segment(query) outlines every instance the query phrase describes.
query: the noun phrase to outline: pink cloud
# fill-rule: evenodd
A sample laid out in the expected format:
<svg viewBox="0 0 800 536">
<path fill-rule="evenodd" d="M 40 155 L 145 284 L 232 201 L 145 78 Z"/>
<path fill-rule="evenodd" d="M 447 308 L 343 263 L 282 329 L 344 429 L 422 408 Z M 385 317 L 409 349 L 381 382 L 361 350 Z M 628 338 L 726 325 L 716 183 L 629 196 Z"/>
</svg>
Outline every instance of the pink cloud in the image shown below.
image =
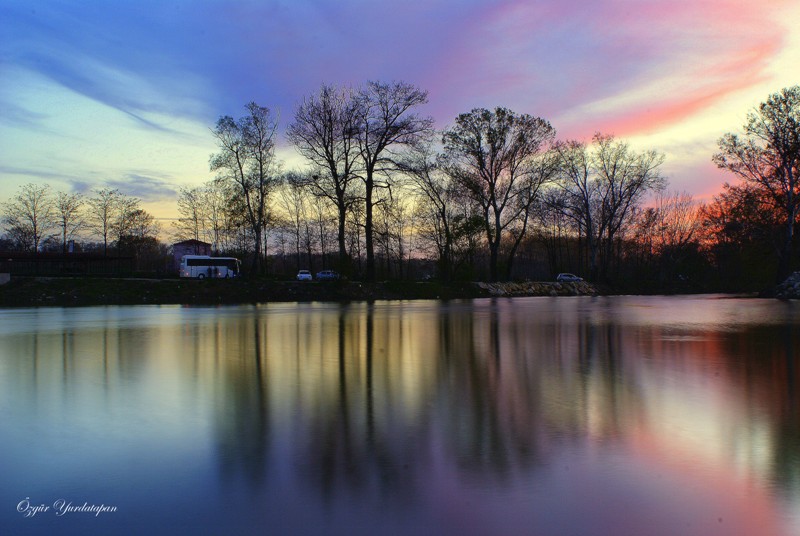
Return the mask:
<svg viewBox="0 0 800 536">
<path fill-rule="evenodd" d="M 677 98 L 661 100 L 650 105 L 630 111 L 602 118 L 595 121 L 603 125 L 602 131 L 622 137 L 644 134 L 648 134 L 681 121 L 707 108 L 717 102 L 723 97 L 736 91 L 750 86 L 755 81 L 751 79 L 738 82 L 733 81 L 712 89 L 692 91 Z"/>
<path fill-rule="evenodd" d="M 772 58 L 779 52 L 794 20 L 779 15 L 798 0 L 667 0 L 409 0 L 394 3 L 357 0 L 294 2 L 265 2 L 258 0 L 223 0 L 160 2 L 116 2 L 100 10 L 93 2 L 70 4 L 45 0 L 33 11 L 13 2 L 0 5 L 2 18 L 13 22 L 0 37 L 0 52 L 11 64 L 136 118 L 148 117 L 147 112 L 184 116 L 210 124 L 221 114 L 237 114 L 250 99 L 282 111 L 282 125 L 289 122 L 297 101 L 326 83 L 359 85 L 369 79 L 404 80 L 429 91 L 430 103 L 423 112 L 433 115 L 440 129 L 452 123 L 456 115 L 476 107 L 503 106 L 549 119 L 562 137 L 587 137 L 597 130 L 622 136 L 650 132 L 691 117 L 768 76 Z M 159 91 L 140 92 L 130 79 Z M 41 118 L 35 127 L 46 131 L 46 118 Z"/>
<path fill-rule="evenodd" d="M 718 168 L 712 163 L 711 159 L 716 147 L 712 140 L 707 147 L 707 154 L 699 157 L 687 158 L 674 157 L 675 155 L 668 157 L 663 170 L 669 180 L 669 189 L 673 191 L 688 192 L 696 202 L 705 203 L 712 201 L 714 196 L 720 193 L 722 184 L 726 182 L 736 182 L 735 178 L 728 173 Z"/>
<path fill-rule="evenodd" d="M 649 133 L 677 123 L 712 106 L 731 94 L 762 82 L 767 76 L 767 67 L 785 44 L 780 31 L 763 31 L 772 24 L 760 5 L 719 0 L 709 3 L 677 2 L 652 2 L 632 5 L 624 2 L 630 9 L 622 19 L 626 24 L 611 31 L 621 43 L 626 43 L 622 55 L 603 57 L 604 65 L 609 64 L 621 83 L 617 84 L 602 77 L 584 86 L 582 91 L 572 94 L 581 100 L 566 103 L 565 112 L 608 99 L 616 103 L 601 111 L 593 111 L 562 125 L 561 132 L 574 137 L 585 137 L 598 130 L 624 136 Z M 612 15 L 610 20 L 596 20 L 593 26 L 597 30 L 614 20 Z M 646 99 L 641 96 L 652 93 L 660 85 L 664 87 L 662 95 L 657 92 Z M 609 34 L 598 34 L 601 43 Z M 631 95 L 628 101 L 623 100 L 626 94 Z"/>
</svg>

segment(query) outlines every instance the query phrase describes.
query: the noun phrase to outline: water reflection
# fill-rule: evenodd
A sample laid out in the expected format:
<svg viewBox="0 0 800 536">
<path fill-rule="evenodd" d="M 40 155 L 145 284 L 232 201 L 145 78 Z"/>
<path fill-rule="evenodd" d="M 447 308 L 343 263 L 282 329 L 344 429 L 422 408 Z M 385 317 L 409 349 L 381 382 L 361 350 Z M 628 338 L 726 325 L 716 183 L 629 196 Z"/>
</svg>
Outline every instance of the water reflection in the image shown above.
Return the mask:
<svg viewBox="0 0 800 536">
<path fill-rule="evenodd" d="M 0 469 L 9 478 L 0 495 L 3 504 L 14 505 L 26 497 L 47 503 L 63 497 L 120 505 L 122 512 L 101 519 L 40 517 L 28 519 L 4 511 L 0 521 L 21 531 L 79 533 L 87 530 L 173 532 L 177 527 L 238 532 L 342 533 L 595 534 L 793 534 L 800 526 L 800 420 L 797 397 L 800 308 L 789 302 L 703 298 L 548 298 L 454 302 L 390 302 L 341 304 L 291 304 L 214 308 L 145 307 L 9 310 L 0 312 L 0 405 L 3 412 Z"/>
</svg>

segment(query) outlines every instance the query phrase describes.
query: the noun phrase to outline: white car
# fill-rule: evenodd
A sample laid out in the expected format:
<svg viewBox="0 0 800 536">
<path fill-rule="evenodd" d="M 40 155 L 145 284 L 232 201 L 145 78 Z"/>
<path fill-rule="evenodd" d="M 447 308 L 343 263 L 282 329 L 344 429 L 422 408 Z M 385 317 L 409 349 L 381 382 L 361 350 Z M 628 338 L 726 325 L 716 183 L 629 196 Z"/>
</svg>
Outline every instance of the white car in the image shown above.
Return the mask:
<svg viewBox="0 0 800 536">
<path fill-rule="evenodd" d="M 310 271 L 308 270 L 300 270 L 297 274 L 296 279 L 299 281 L 312 281 L 312 275 Z"/>
<path fill-rule="evenodd" d="M 579 282 L 584 280 L 580 277 L 570 273 L 561 273 L 557 275 L 556 281 L 561 282 Z"/>
</svg>

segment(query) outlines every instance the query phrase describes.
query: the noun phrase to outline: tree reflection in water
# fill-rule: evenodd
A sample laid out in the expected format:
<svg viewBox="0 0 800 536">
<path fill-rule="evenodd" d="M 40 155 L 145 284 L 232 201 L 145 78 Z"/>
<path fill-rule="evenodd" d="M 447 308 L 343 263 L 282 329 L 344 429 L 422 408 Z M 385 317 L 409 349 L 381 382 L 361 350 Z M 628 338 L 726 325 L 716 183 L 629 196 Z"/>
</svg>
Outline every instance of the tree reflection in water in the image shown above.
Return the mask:
<svg viewBox="0 0 800 536">
<path fill-rule="evenodd" d="M 800 517 L 800 413 L 797 390 L 800 313 L 793 304 L 763 300 L 621 297 L 330 304 L 290 304 L 219 308 L 99 308 L 27 311 L 0 322 L 0 400 L 13 409 L 0 424 L 7 489 L 48 490 L 54 473 L 72 489 L 112 490 L 130 505 L 151 506 L 157 489 L 165 517 L 175 515 L 185 503 L 220 501 L 230 507 L 247 500 L 253 509 L 236 510 L 240 527 L 261 523 L 290 532 L 307 519 L 310 528 L 337 522 L 341 533 L 356 518 L 367 532 L 388 523 L 400 534 L 418 525 L 451 533 L 495 527 L 567 528 L 575 533 L 607 534 L 611 523 L 623 533 L 661 526 L 661 534 L 680 533 L 685 518 L 693 522 L 694 533 L 740 535 L 757 526 L 782 535 L 780 508 Z M 227 509 L 205 514 L 225 526 L 231 521 Z M 635 500 L 637 509 L 614 510 Z M 11 464 L 23 454 L 33 463 Z"/>
<path fill-rule="evenodd" d="M 229 350 L 222 356 L 230 386 L 219 422 L 220 457 L 226 472 L 238 464 L 255 484 L 268 475 L 271 464 L 287 462 L 270 458 L 271 420 L 281 421 L 280 430 L 291 430 L 292 468 L 330 500 L 338 494 L 375 494 L 412 499 L 431 470 L 432 454 L 445 456 L 468 474 L 482 475 L 500 482 L 549 463 L 551 455 L 569 444 L 625 442 L 642 433 L 660 433 L 648 410 L 648 390 L 666 389 L 652 356 L 671 348 L 675 357 L 668 367 L 681 371 L 722 361 L 730 366 L 732 379 L 740 377 L 744 391 L 767 399 L 780 397 L 771 411 L 781 424 L 776 427 L 774 469 L 778 481 L 797 489 L 797 406 L 793 387 L 797 374 L 793 355 L 798 342 L 792 326 L 783 328 L 782 346 L 757 359 L 735 359 L 736 354 L 758 355 L 761 341 L 777 339 L 769 326 L 753 326 L 739 333 L 714 333 L 710 341 L 702 337 L 670 340 L 675 329 L 648 325 L 632 327 L 613 320 L 614 311 L 582 307 L 530 321 L 531 311 L 508 299 L 471 303 L 451 302 L 408 313 L 402 304 L 351 304 L 298 311 L 289 322 L 274 314 L 275 330 L 268 327 L 269 312 L 258 311 L 239 345 L 240 356 Z M 784 390 L 774 390 L 775 368 L 779 362 Z M 273 395 L 282 397 L 279 414 L 270 413 Z M 280 394 L 269 386 L 281 383 Z"/>
<path fill-rule="evenodd" d="M 217 436 L 220 453 L 219 460 L 224 478 L 232 478 L 236 473 L 237 466 L 241 468 L 244 477 L 254 486 L 259 487 L 268 475 L 268 461 L 270 449 L 270 400 L 268 395 L 270 383 L 266 371 L 269 357 L 264 348 L 264 335 L 269 316 L 260 314 L 256 311 L 251 317 L 240 323 L 240 329 L 232 352 L 216 357 L 224 363 L 224 371 L 229 385 L 224 402 L 220 405 L 217 417 L 219 432 Z"/>
</svg>

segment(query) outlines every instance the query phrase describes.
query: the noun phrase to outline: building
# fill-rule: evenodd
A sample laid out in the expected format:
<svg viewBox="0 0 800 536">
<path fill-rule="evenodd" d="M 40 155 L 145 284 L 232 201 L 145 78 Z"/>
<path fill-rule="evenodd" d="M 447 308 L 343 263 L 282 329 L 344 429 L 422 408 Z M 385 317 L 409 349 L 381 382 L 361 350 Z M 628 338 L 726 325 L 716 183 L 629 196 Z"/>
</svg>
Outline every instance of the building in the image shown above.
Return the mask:
<svg viewBox="0 0 800 536">
<path fill-rule="evenodd" d="M 173 254 L 173 263 L 175 271 L 179 269 L 181 258 L 185 255 L 211 255 L 211 244 L 194 239 L 190 239 L 172 244 Z"/>
</svg>

